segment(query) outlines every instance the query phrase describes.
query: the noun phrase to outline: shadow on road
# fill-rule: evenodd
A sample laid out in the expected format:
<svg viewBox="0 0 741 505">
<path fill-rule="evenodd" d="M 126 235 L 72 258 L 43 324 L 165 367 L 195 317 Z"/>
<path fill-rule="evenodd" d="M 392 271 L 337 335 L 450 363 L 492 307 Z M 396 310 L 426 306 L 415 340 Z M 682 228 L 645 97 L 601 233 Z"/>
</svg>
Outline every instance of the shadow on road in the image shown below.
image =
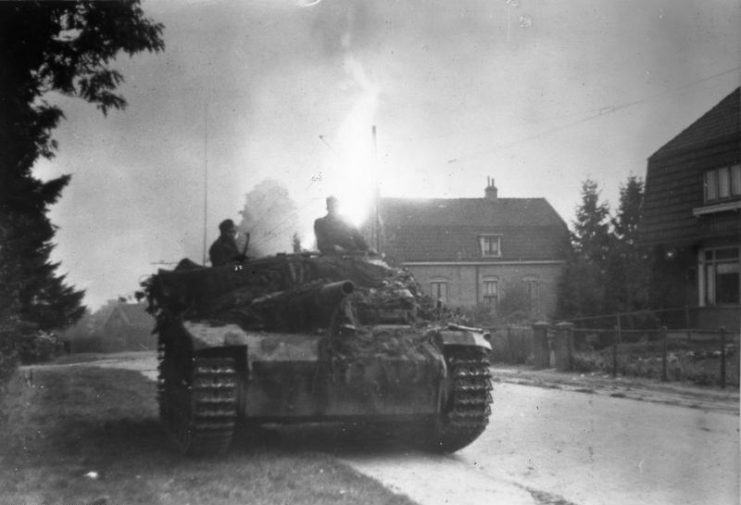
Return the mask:
<svg viewBox="0 0 741 505">
<path fill-rule="evenodd" d="M 236 435 L 232 449 L 234 453 L 246 453 L 256 450 L 267 451 L 274 450 L 286 453 L 317 452 L 327 453 L 340 457 L 374 454 L 379 455 L 388 455 L 420 450 L 420 444 L 409 428 L 402 429 L 398 427 L 366 424 L 322 423 L 308 423 L 288 426 L 274 425 L 255 427 L 242 427 Z"/>
</svg>

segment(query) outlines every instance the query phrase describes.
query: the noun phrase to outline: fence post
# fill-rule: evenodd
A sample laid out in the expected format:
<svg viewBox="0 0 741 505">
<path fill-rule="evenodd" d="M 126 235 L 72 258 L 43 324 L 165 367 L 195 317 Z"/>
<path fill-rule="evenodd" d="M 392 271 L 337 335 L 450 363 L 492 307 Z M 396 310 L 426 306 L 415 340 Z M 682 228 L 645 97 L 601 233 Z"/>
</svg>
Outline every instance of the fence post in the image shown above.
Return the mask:
<svg viewBox="0 0 741 505">
<path fill-rule="evenodd" d="M 725 327 L 721 327 L 720 330 L 721 359 L 721 371 L 720 384 L 722 389 L 725 389 L 726 383 L 726 367 L 725 344 Z"/>
<path fill-rule="evenodd" d="M 615 327 L 615 331 L 613 332 L 612 347 L 612 360 L 611 375 L 614 379 L 616 377 L 617 369 L 617 332 Z"/>
<path fill-rule="evenodd" d="M 556 330 L 555 349 L 555 367 L 562 371 L 571 371 L 573 368 L 573 360 L 572 356 L 573 352 L 572 346 L 574 324 L 569 322 L 560 322 L 555 325 Z"/>
<path fill-rule="evenodd" d="M 685 305 L 685 328 L 691 328 L 691 320 L 690 316 L 689 307 L 688 305 Z"/>
<path fill-rule="evenodd" d="M 512 339 L 511 326 L 508 324 L 506 328 L 506 341 L 509 360 L 509 364 L 516 364 L 515 356 Z"/>
<path fill-rule="evenodd" d="M 535 368 L 548 368 L 550 365 L 550 352 L 547 335 L 549 324 L 546 322 L 536 322 L 532 324 L 533 330 L 533 342 L 534 364 Z"/>
<path fill-rule="evenodd" d="M 667 352 L 667 336 L 668 334 L 666 326 L 662 326 L 660 330 L 662 341 L 662 381 L 667 382 L 668 380 L 668 376 L 667 363 L 668 359 Z"/>
</svg>

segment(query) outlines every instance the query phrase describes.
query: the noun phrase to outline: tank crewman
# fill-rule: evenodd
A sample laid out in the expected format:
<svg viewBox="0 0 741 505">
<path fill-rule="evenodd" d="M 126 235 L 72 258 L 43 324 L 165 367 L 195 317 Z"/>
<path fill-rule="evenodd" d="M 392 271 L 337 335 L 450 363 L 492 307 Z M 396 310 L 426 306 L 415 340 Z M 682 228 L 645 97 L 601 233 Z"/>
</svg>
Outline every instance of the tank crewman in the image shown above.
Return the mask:
<svg viewBox="0 0 741 505">
<path fill-rule="evenodd" d="M 235 237 L 237 230 L 234 222 L 230 219 L 226 219 L 219 224 L 220 235 L 213 243 L 209 249 L 209 256 L 213 266 L 220 266 L 236 262 L 242 262 L 246 260 L 246 253 L 249 242 L 249 234 L 246 234 L 247 240 L 243 251 L 239 252 Z"/>
<path fill-rule="evenodd" d="M 324 254 L 334 254 L 348 252 L 368 252 L 368 246 L 358 229 L 343 219 L 339 212 L 339 203 L 336 197 L 331 196 L 326 199 L 327 211 L 327 216 L 316 219 L 314 223 L 314 230 L 319 251 Z"/>
</svg>

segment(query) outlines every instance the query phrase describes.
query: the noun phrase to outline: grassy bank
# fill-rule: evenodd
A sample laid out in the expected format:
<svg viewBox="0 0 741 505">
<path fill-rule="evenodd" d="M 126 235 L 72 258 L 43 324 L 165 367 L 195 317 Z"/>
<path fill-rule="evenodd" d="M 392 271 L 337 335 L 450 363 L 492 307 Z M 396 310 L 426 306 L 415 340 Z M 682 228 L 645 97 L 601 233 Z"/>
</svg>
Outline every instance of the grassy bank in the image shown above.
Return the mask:
<svg viewBox="0 0 741 505">
<path fill-rule="evenodd" d="M 86 504 L 91 502 L 114 504 L 289 504 L 349 504 L 354 503 L 412 505 L 405 497 L 395 495 L 376 482 L 360 475 L 327 455 L 303 448 L 254 440 L 241 444 L 224 457 L 202 460 L 183 458 L 172 450 L 158 422 L 154 383 L 133 371 L 82 366 L 66 367 L 49 366 L 22 370 L 11 380 L 0 401 L 0 504 Z"/>
</svg>

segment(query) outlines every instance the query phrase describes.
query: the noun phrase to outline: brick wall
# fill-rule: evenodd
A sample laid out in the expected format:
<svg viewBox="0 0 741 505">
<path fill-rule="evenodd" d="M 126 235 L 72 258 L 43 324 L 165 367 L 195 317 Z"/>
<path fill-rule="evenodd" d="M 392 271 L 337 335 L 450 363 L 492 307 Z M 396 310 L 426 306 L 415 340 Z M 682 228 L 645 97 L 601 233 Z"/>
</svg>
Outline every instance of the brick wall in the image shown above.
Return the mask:
<svg viewBox="0 0 741 505">
<path fill-rule="evenodd" d="M 431 282 L 435 280 L 446 280 L 448 287 L 448 306 L 453 307 L 463 307 L 470 308 L 483 301 L 483 282 L 488 278 L 497 280 L 500 300 L 506 295 L 508 289 L 518 286 L 525 287 L 524 283 L 526 279 L 538 279 L 540 315 L 546 318 L 554 312 L 556 305 L 557 282 L 563 267 L 562 263 L 531 263 L 491 264 L 472 265 L 462 264 L 436 265 L 406 265 L 421 285 L 426 294 L 430 294 Z"/>
</svg>

